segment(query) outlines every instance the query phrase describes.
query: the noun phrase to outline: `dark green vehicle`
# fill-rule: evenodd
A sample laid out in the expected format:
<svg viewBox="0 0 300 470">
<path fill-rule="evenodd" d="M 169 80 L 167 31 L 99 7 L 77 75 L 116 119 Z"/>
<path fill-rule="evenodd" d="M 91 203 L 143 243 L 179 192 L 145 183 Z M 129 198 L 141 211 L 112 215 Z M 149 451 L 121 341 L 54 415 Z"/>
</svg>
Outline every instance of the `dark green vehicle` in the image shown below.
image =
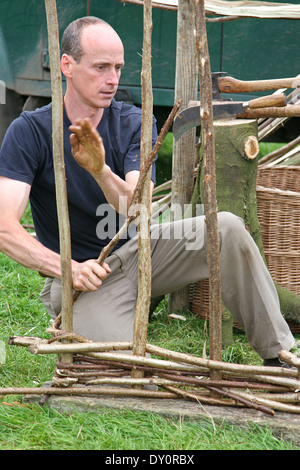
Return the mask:
<svg viewBox="0 0 300 470">
<path fill-rule="evenodd" d="M 51 91 L 47 33 L 45 8 L 43 0 L 0 0 L 0 143 L 11 120 L 18 116 L 22 109 L 33 109 L 46 103 L 51 99 Z M 291 77 L 300 74 L 300 22 L 296 20 L 267 20 L 247 18 L 223 23 L 207 23 L 207 28 L 212 71 L 224 71 L 237 78 L 246 80 Z M 103 18 L 115 28 L 124 42 L 126 65 L 122 74 L 117 99 L 141 105 L 140 75 L 142 62 L 143 20 L 143 10 L 141 6 L 122 2 L 118 0 L 57 0 L 57 5 L 60 35 L 68 24 L 75 19 L 88 14 Z M 176 28 L 177 12 L 153 8 L 152 67 L 154 110 L 160 125 L 167 115 L 174 99 L 175 62 L 176 56 Z M 240 100 L 250 97 L 239 96 Z M 288 3 L 299 3 L 295 0 Z"/>
</svg>

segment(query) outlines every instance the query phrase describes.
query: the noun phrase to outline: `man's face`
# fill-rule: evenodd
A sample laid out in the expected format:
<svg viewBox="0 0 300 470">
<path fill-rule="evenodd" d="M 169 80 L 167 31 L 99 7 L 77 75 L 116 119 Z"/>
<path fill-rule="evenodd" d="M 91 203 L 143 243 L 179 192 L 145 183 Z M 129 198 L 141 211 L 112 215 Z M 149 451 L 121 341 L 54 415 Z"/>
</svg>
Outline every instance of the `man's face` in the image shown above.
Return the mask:
<svg viewBox="0 0 300 470">
<path fill-rule="evenodd" d="M 117 90 L 121 74 L 121 70 L 124 65 L 124 51 L 122 43 L 117 34 L 110 28 L 105 25 L 91 25 L 82 30 L 82 46 L 84 53 L 79 63 L 76 63 L 73 58 L 69 57 L 71 66 L 71 81 L 73 89 L 77 97 L 82 103 L 94 108 L 105 108 L 109 106 Z"/>
</svg>

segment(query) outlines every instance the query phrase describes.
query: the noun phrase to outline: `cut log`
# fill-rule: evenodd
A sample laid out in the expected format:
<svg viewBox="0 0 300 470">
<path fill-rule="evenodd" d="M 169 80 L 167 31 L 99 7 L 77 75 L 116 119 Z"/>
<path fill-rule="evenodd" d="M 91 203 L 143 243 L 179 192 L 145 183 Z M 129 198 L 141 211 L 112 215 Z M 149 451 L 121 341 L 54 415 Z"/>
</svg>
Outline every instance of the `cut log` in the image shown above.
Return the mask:
<svg viewBox="0 0 300 470">
<path fill-rule="evenodd" d="M 217 197 L 218 211 L 228 211 L 242 218 L 246 226 L 256 243 L 265 261 L 264 249 L 261 236 L 260 226 L 257 214 L 256 183 L 257 176 L 258 158 L 253 158 L 257 150 L 257 120 L 238 120 L 214 121 L 216 164 Z M 287 321 L 300 324 L 300 297 L 281 286 L 276 285 L 282 312 Z M 200 158 L 199 170 L 192 199 L 192 204 L 203 204 L 203 171 L 201 157 Z"/>
</svg>

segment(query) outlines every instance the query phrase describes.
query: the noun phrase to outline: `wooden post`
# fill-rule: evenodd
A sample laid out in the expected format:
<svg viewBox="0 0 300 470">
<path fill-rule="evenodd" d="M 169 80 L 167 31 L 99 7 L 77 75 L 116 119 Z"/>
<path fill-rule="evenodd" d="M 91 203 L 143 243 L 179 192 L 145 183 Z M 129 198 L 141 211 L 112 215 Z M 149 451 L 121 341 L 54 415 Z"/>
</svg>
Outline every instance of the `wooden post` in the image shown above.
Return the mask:
<svg viewBox="0 0 300 470">
<path fill-rule="evenodd" d="M 209 321 L 210 341 L 210 358 L 213 360 L 221 360 L 221 346 L 222 342 L 221 323 L 221 296 L 219 242 L 218 229 L 216 195 L 215 165 L 214 144 L 213 115 L 212 106 L 212 91 L 210 61 L 207 40 L 204 0 L 195 0 L 195 5 L 196 47 L 198 55 L 200 91 L 200 98 L 201 102 L 200 111 L 203 155 L 204 161 L 204 198 L 207 232 L 208 262 L 209 271 L 210 305 Z M 217 378 L 214 373 L 212 378 Z M 217 375 L 219 378 L 219 371 Z"/>
<path fill-rule="evenodd" d="M 45 0 L 48 34 L 51 77 L 52 107 L 52 127 L 53 149 L 53 157 L 55 178 L 57 210 L 58 217 L 60 245 L 61 265 L 62 299 L 62 328 L 68 331 L 72 331 L 73 327 L 73 306 L 72 285 L 71 252 L 69 218 L 67 200 L 66 183 L 63 144 L 63 106 L 62 83 L 60 64 L 60 55 L 58 25 L 56 4 L 56 0 Z M 63 362 L 72 362 L 72 354 L 67 354 L 63 356 Z"/>
<path fill-rule="evenodd" d="M 138 262 L 138 295 L 135 316 L 133 346 L 133 354 L 144 356 L 146 352 L 147 333 L 149 313 L 151 297 L 151 258 L 150 235 L 150 190 L 151 172 L 149 170 L 139 202 L 141 208 L 140 215 L 138 250 L 139 259 Z M 142 70 L 141 78 L 142 84 L 142 118 L 141 141 L 141 154 L 140 159 L 141 171 L 152 149 L 153 102 L 151 68 L 151 51 L 152 29 L 152 0 L 145 0 L 144 5 L 144 28 L 143 47 Z M 132 369 L 132 377 L 143 377 L 143 372 L 138 370 Z"/>
<path fill-rule="evenodd" d="M 187 107 L 189 101 L 197 99 L 198 79 L 198 73 L 197 58 L 195 46 L 194 29 L 195 20 L 194 15 L 193 0 L 178 0 L 177 19 L 177 39 L 176 62 L 175 89 L 175 99 L 182 99 L 182 106 Z M 173 220 L 177 220 L 182 218 L 185 204 L 189 204 L 193 193 L 195 160 L 196 154 L 196 130 L 195 128 L 188 131 L 177 141 L 173 143 L 172 184 L 171 202 Z M 189 307 L 189 287 L 187 287 L 169 295 L 169 311 L 181 310 Z"/>
</svg>

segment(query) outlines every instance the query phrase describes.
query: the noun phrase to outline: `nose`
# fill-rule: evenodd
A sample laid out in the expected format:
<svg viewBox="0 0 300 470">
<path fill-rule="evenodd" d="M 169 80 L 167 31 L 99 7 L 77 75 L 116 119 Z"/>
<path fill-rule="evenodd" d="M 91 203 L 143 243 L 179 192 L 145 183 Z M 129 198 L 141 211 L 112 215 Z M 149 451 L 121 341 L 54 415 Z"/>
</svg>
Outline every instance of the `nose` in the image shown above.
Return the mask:
<svg viewBox="0 0 300 470">
<path fill-rule="evenodd" d="M 106 81 L 107 81 L 108 84 L 114 85 L 118 85 L 120 77 L 120 72 L 115 67 L 111 67 L 108 72 Z"/>
</svg>

